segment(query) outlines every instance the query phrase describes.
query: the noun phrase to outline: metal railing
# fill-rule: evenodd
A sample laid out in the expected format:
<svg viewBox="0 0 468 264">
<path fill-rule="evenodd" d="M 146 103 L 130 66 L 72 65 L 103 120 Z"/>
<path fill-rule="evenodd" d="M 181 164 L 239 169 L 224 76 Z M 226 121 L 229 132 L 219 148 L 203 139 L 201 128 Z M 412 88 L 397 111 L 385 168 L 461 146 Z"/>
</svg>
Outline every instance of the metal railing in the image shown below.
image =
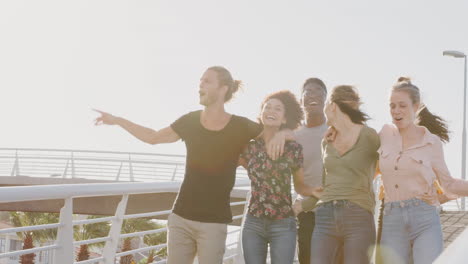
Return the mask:
<svg viewBox="0 0 468 264">
<path fill-rule="evenodd" d="M 136 181 L 140 182 L 159 181 L 163 182 L 170 181 L 182 181 L 185 171 L 185 155 L 179 155 L 127 152 L 78 150 L 58 149 L 9 148 L 0 148 L 0 176 L 22 176 L 39 177 L 62 178 L 75 178 L 110 181 Z M 237 178 L 246 180 L 248 179 L 245 169 L 239 168 L 237 172 Z"/>
<path fill-rule="evenodd" d="M 127 181 L 147 182 L 154 181 L 162 182 L 171 181 L 182 181 L 185 171 L 185 155 L 180 155 L 128 152 L 55 149 L 13 148 L 0 148 L 0 176 L 24 176 L 58 178 L 76 178 L 93 180 L 116 181 Z M 462 207 L 462 198 L 449 202 L 443 205 L 443 209 L 449 211 L 464 211 L 467 209 Z M 242 168 L 238 168 L 236 176 L 237 185 L 250 185 L 246 171 Z M 374 189 L 378 192 L 379 178 L 374 184 Z"/>
<path fill-rule="evenodd" d="M 123 221 L 127 219 L 146 217 L 152 217 L 170 214 L 171 210 L 136 214 L 125 214 L 129 195 L 137 194 L 177 192 L 180 186 L 179 182 L 161 182 L 157 183 L 106 183 L 84 184 L 48 185 L 17 187 L 2 187 L 0 194 L 1 203 L 58 199 L 63 199 L 65 203 L 60 212 L 59 222 L 44 225 L 28 226 L 4 229 L 0 230 L 0 234 L 50 229 L 57 229 L 57 239 L 50 245 L 24 250 L 1 253 L 0 258 L 15 257 L 27 254 L 50 250 L 54 251 L 53 263 L 59 264 L 66 263 L 73 263 L 77 264 L 94 263 L 108 264 L 115 263 L 115 259 L 122 256 L 129 255 L 166 247 L 166 244 L 147 246 L 124 252 L 118 252 L 119 243 L 121 239 L 165 232 L 166 228 L 123 234 L 121 232 Z M 99 197 L 118 195 L 122 197 L 115 211 L 115 215 L 101 218 L 82 220 L 73 220 L 73 199 L 81 197 Z M 73 226 L 111 221 L 111 226 L 108 236 L 80 241 L 74 241 L 73 234 Z M 75 263 L 75 247 L 86 244 L 94 244 L 100 242 L 106 242 L 100 257 Z M 225 256 L 225 260 L 235 264 L 242 260 L 238 237 L 234 236 L 235 241 L 227 243 L 227 247 L 236 247 L 235 253 Z M 245 198 L 248 190 L 234 189 L 231 193 L 231 197 L 240 198 Z M 231 203 L 231 206 L 247 204 L 245 201 Z M 244 215 L 235 215 L 233 219 L 241 219 Z M 239 232 L 240 228 L 238 228 L 230 234 Z M 166 263 L 164 260 L 155 263 Z"/>
</svg>

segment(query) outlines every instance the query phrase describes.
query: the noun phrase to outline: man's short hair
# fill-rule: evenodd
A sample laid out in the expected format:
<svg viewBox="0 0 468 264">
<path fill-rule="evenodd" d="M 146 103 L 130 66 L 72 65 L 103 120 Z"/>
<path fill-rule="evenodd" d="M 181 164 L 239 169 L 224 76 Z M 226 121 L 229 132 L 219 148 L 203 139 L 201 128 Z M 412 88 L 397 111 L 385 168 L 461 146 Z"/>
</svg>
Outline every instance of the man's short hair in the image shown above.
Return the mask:
<svg viewBox="0 0 468 264">
<path fill-rule="evenodd" d="M 327 95 L 327 90 L 326 86 L 322 80 L 318 78 L 308 78 L 303 85 L 302 89 L 302 93 L 303 93 L 306 86 L 311 84 L 315 84 L 321 87 L 326 95 Z"/>
</svg>

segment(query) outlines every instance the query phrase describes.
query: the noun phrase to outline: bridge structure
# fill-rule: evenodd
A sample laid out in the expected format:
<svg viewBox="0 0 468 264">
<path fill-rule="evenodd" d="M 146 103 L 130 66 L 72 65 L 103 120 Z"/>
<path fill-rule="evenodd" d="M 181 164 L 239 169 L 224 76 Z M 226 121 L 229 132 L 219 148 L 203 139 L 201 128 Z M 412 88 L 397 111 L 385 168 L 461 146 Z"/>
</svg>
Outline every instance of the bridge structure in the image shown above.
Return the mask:
<svg viewBox="0 0 468 264">
<path fill-rule="evenodd" d="M 1 262 L 5 259 L 16 259 L 22 255 L 46 251 L 50 252 L 50 263 L 58 264 L 69 263 L 83 264 L 88 263 L 100 263 L 104 264 L 119 263 L 120 257 L 128 255 L 144 257 L 151 250 L 159 250 L 165 248 L 167 244 L 149 245 L 140 242 L 138 248 L 122 252 L 122 239 L 133 237 L 142 240 L 143 236 L 165 232 L 167 227 L 122 234 L 122 226 L 125 219 L 146 218 L 165 221 L 171 212 L 172 205 L 182 182 L 185 169 L 185 155 L 176 155 L 80 150 L 0 148 L 0 211 L 47 212 L 60 213 L 59 222 L 39 225 L 13 227 L 0 229 L 0 236 L 8 234 L 38 230 L 57 229 L 57 238 L 44 246 L 28 249 L 9 250 L 7 245 L 0 254 L 0 263 L 19 263 L 17 262 Z M 249 181 L 245 170 L 238 168 L 235 187 L 231 193 L 231 208 L 234 220 L 229 227 L 224 264 L 244 263 L 241 249 L 240 228 L 245 211 L 246 200 L 249 192 Z M 112 224 L 107 236 L 76 241 L 73 236 L 74 227 L 105 222 Z M 464 252 L 460 243 L 468 243 L 468 234 L 465 230 L 440 257 L 439 263 L 465 263 L 453 259 Z M 76 261 L 76 248 L 82 245 L 91 245 L 104 242 L 101 252 L 93 258 L 82 261 Z M 75 215 L 99 215 L 102 217 L 91 219 L 77 219 Z M 460 211 L 456 201 L 443 209 Z M 152 263 L 166 263 L 166 259 L 157 259 Z M 450 257 L 451 262 L 440 262 Z"/>
</svg>

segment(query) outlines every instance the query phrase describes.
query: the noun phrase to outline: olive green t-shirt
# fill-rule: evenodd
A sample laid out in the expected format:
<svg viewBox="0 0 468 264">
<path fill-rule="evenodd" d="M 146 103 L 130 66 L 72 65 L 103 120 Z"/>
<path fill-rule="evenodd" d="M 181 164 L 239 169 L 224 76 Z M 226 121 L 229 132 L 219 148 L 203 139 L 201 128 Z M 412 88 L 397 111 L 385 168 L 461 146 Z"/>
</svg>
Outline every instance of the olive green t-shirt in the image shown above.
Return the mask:
<svg viewBox="0 0 468 264">
<path fill-rule="evenodd" d="M 377 151 L 380 146 L 379 136 L 375 130 L 367 126 L 363 126 L 356 142 L 349 150 L 341 156 L 332 144 L 328 144 L 326 140 L 322 141 L 323 164 L 324 172 L 323 170 L 324 192 L 318 204 L 335 200 L 348 200 L 373 213 L 375 205 L 375 199 L 372 182 L 375 174 L 376 164 L 378 157 Z"/>
</svg>

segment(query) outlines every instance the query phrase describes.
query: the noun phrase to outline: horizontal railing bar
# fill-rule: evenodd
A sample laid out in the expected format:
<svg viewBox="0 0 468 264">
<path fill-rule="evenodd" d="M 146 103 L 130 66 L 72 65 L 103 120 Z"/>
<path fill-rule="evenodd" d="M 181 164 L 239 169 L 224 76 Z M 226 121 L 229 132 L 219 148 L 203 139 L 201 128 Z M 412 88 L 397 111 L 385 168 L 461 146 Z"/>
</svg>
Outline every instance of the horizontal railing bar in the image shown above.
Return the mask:
<svg viewBox="0 0 468 264">
<path fill-rule="evenodd" d="M 231 234 L 236 233 L 240 231 L 241 231 L 240 227 L 239 229 L 233 230 L 227 233 L 227 234 Z"/>
<path fill-rule="evenodd" d="M 136 232 L 132 233 L 122 234 L 120 236 L 121 239 L 132 237 L 142 236 L 150 234 L 154 234 L 161 233 L 167 231 L 167 228 L 158 228 L 160 229 L 151 230 Z"/>
<path fill-rule="evenodd" d="M 104 260 L 104 257 L 100 256 L 102 257 L 92 258 L 94 259 L 83 260 L 85 261 L 74 262 L 74 264 L 89 264 L 94 263 L 99 261 Z"/>
<path fill-rule="evenodd" d="M 0 258 L 12 257 L 24 255 L 42 251 L 52 250 L 53 249 L 57 249 L 61 247 L 58 245 L 48 245 L 50 246 L 37 247 L 29 249 L 15 251 L 11 252 L 3 253 L 0 254 Z"/>
<path fill-rule="evenodd" d="M 132 164 L 157 164 L 178 165 L 185 165 L 185 161 L 162 161 L 164 162 L 158 161 L 140 161 L 136 159 L 135 160 L 131 160 Z M 80 161 L 91 161 L 112 162 L 129 162 L 129 160 L 124 158 L 120 159 L 113 159 L 109 158 L 107 159 L 103 158 L 97 159 L 90 159 L 86 158 L 74 157 L 73 159 L 75 162 Z M 20 156 L 19 159 L 21 160 L 25 160 L 25 159 L 29 160 L 33 159 L 38 160 L 68 160 L 71 158 L 69 157 L 39 157 L 41 158 L 35 157 L 30 157 Z M 5 156 L 0 156 L 0 158 L 4 157 Z"/>
<path fill-rule="evenodd" d="M 19 227 L 3 229 L 0 229 L 0 234 L 12 233 L 21 232 L 31 231 L 47 229 L 52 229 L 60 227 L 64 225 L 59 223 L 55 223 L 53 224 L 47 224 L 31 226 Z"/>
<path fill-rule="evenodd" d="M 35 168 L 33 167 L 42 168 L 40 167 L 47 168 L 56 168 L 63 167 L 67 164 L 63 163 L 46 162 L 34 161 L 29 161 L 27 162 L 21 163 L 21 167 L 24 168 Z M 116 164 L 115 166 L 117 166 Z"/>
<path fill-rule="evenodd" d="M 169 154 L 150 153 L 132 152 L 107 151 L 97 150 L 84 150 L 62 149 L 51 149 L 29 148 L 0 148 L 0 151 L 4 150 L 17 151 L 38 151 L 45 152 L 43 151 L 56 152 L 68 152 L 68 153 L 72 152 L 76 154 L 77 153 L 91 153 L 120 154 L 124 154 L 150 156 L 160 156 L 181 157 L 185 157 L 185 155 Z"/>
<path fill-rule="evenodd" d="M 167 244 L 161 244 L 159 245 L 146 247 L 132 250 L 121 252 L 116 254 L 115 257 L 120 257 L 137 253 L 147 251 L 154 249 L 158 249 L 162 248 L 167 247 Z"/>
<path fill-rule="evenodd" d="M 151 193 L 178 192 L 181 182 L 126 182 L 124 183 L 104 183 L 82 184 L 43 185 L 29 186 L 2 187 L 0 194 L 0 203 L 39 200 L 64 199 L 70 197 L 95 197 L 115 195 L 134 194 Z"/>
<path fill-rule="evenodd" d="M 73 221 L 73 225 L 79 225 L 90 224 L 102 222 L 111 221 L 117 218 L 114 216 L 109 216 L 111 217 L 107 217 L 95 218 L 91 219 L 77 220 Z"/>
<path fill-rule="evenodd" d="M 102 170 L 97 168 L 89 168 L 75 167 L 75 175 L 79 175 L 81 178 L 86 175 L 95 176 L 99 175 L 104 176 L 114 176 L 118 173 L 118 168 L 115 168 L 107 170 Z M 30 167 L 32 168 L 26 167 L 21 167 L 21 174 L 29 174 L 38 175 L 45 174 L 43 175 L 58 174 L 62 174 L 64 168 L 58 168 Z M 172 171 L 133 171 L 134 175 L 151 177 L 150 176 L 154 175 L 159 175 L 163 176 L 172 177 L 173 173 L 173 168 Z M 130 172 L 126 171 L 122 172 L 120 173 L 126 175 Z M 70 175 L 70 172 L 66 173 Z M 179 174 L 183 176 L 183 173 Z"/>
<path fill-rule="evenodd" d="M 94 160 L 88 160 L 91 161 L 97 161 L 93 163 L 91 162 L 75 162 L 75 167 L 86 168 L 92 168 L 99 167 L 100 169 L 107 170 L 120 167 L 120 164 L 123 163 L 124 168 L 128 170 L 128 160 L 120 162 L 105 162 Z M 136 160 L 134 165 L 132 160 L 133 169 L 143 170 L 147 168 L 150 169 L 158 169 L 170 171 L 174 169 L 177 165 L 181 169 L 186 168 L 178 164 L 159 162 L 145 161 L 145 163 L 141 163 Z M 35 159 L 32 158 L 28 160 L 21 162 L 21 167 L 29 168 L 34 167 L 57 168 L 61 168 L 65 167 L 66 163 L 62 161 L 63 162 L 54 162 L 49 160 Z M 12 165 L 13 161 L 8 164 Z"/>
<path fill-rule="evenodd" d="M 226 248 L 227 247 L 233 246 L 238 244 L 237 240 L 236 242 L 230 243 L 231 244 L 226 244 Z"/>
<path fill-rule="evenodd" d="M 242 215 L 236 215 L 238 216 L 234 216 L 233 219 L 234 220 L 240 219 L 244 216 Z"/>
<path fill-rule="evenodd" d="M 115 168 L 111 170 L 104 170 L 89 168 L 75 168 L 75 174 L 80 175 L 87 175 L 91 174 L 98 175 L 104 175 L 115 176 L 118 172 L 118 168 Z M 168 171 L 167 172 L 163 171 L 157 171 L 159 172 L 153 171 L 142 172 L 133 170 L 133 174 L 136 176 L 148 176 L 157 175 L 172 176 L 172 172 Z M 121 171 L 120 175 L 126 175 L 130 173 L 126 171 L 124 172 Z"/>
<path fill-rule="evenodd" d="M 82 240 L 74 242 L 74 246 L 78 246 L 86 244 L 92 244 L 102 242 L 110 241 L 112 239 L 109 237 L 102 237 L 100 238 L 90 239 L 86 240 Z"/>
<path fill-rule="evenodd" d="M 123 219 L 128 219 L 137 218 L 148 217 L 164 215 L 170 214 L 173 211 L 171 210 L 165 210 L 167 211 L 152 212 L 148 213 L 132 214 L 123 216 Z"/>
<path fill-rule="evenodd" d="M 245 201 L 239 201 L 241 202 L 236 202 L 230 203 L 230 206 L 244 205 L 248 203 Z"/>
<path fill-rule="evenodd" d="M 228 260 L 233 258 L 239 255 L 237 254 L 235 254 L 224 258 L 223 260 Z"/>
</svg>

